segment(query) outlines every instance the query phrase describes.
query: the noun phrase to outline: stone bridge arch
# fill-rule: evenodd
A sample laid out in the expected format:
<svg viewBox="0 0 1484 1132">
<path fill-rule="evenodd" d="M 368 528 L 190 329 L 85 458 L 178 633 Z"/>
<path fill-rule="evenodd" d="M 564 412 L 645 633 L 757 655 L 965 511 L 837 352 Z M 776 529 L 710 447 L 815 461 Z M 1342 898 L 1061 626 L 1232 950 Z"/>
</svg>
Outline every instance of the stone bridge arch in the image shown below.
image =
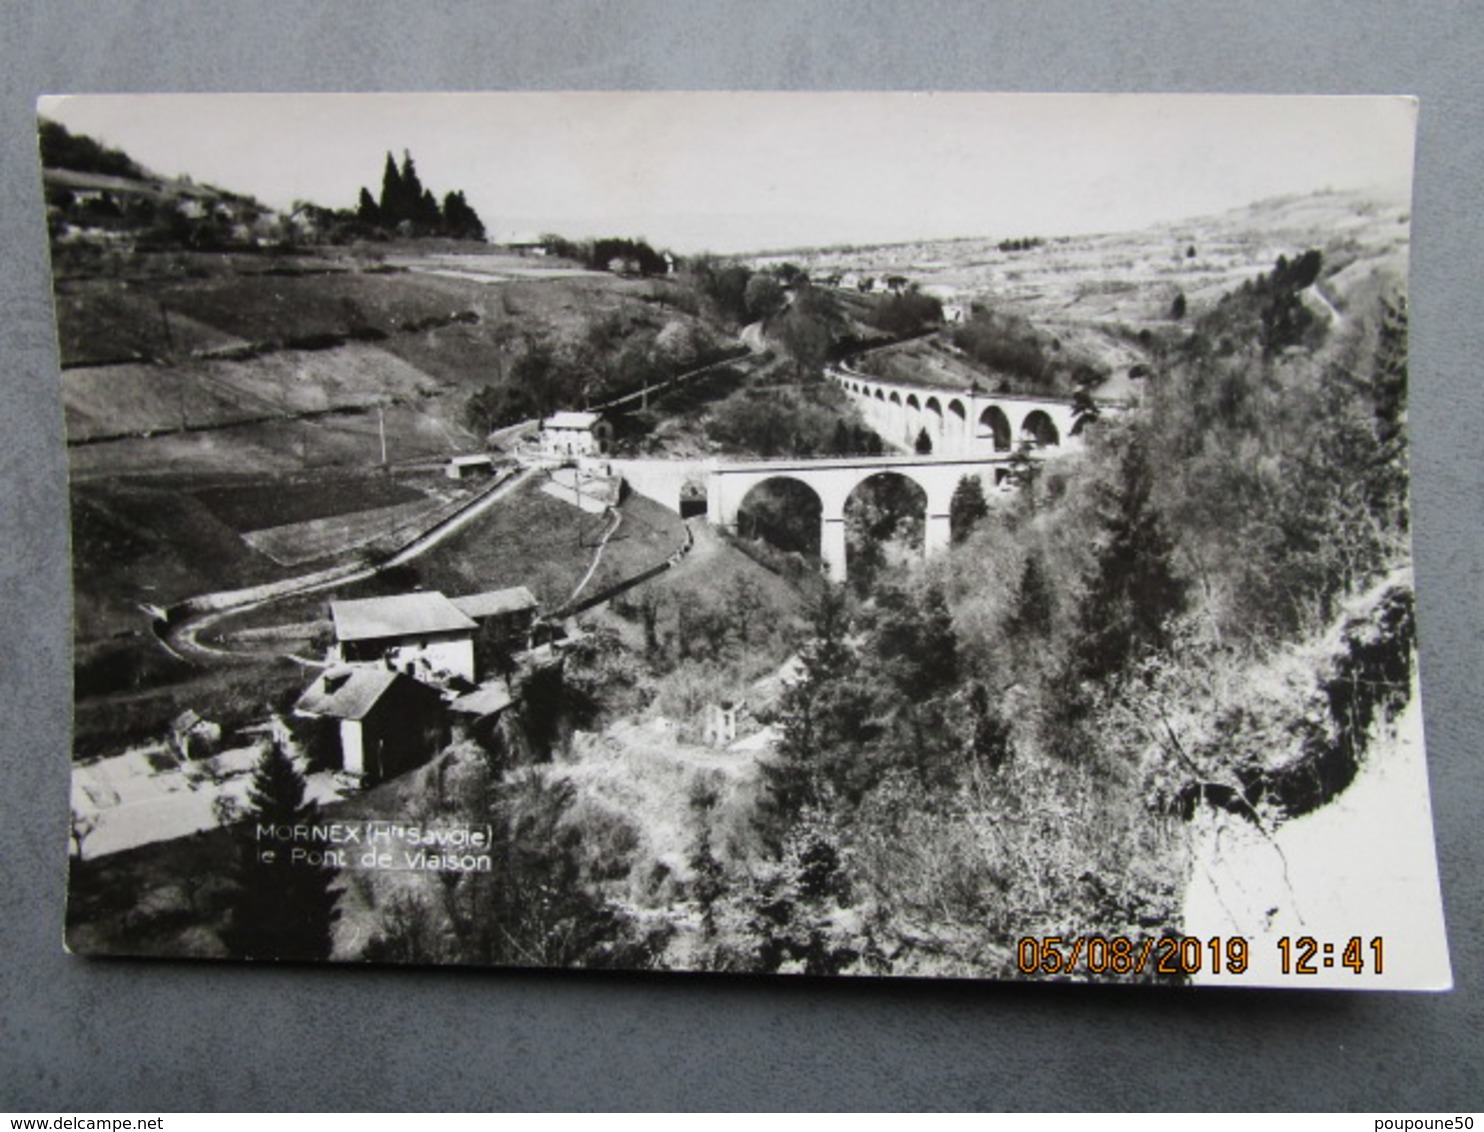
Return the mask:
<svg viewBox="0 0 1484 1132">
<path fill-rule="evenodd" d="M 903 441 L 908 451 L 914 451 L 917 438 L 923 422 L 923 412 L 921 400 L 916 393 L 908 393 L 904 400 L 905 426 L 903 433 Z"/>
<path fill-rule="evenodd" d="M 977 437 L 980 441 L 988 440 L 996 452 L 1009 452 L 1012 447 L 1012 432 L 1010 422 L 1003 409 L 998 404 L 990 404 L 981 413 L 978 420 Z"/>
<path fill-rule="evenodd" d="M 934 453 L 942 453 L 946 451 L 946 426 L 944 410 L 937 396 L 928 396 L 923 404 L 923 427 L 927 432 Z"/>
<path fill-rule="evenodd" d="M 967 451 L 970 439 L 967 408 L 961 398 L 951 398 L 948 402 L 945 426 L 945 448 L 947 452 Z"/>
<path fill-rule="evenodd" d="M 1040 447 L 1055 447 L 1061 445 L 1061 434 L 1050 415 L 1042 409 L 1033 409 L 1025 415 L 1021 425 L 1021 435 L 1032 440 Z"/>
<path fill-rule="evenodd" d="M 894 481 L 907 489 L 901 497 L 906 503 L 906 514 L 898 513 L 893 516 L 893 529 L 904 518 L 921 519 L 922 550 L 926 547 L 929 515 L 929 503 L 926 489 L 918 479 L 902 469 L 884 468 L 871 474 L 862 476 L 847 496 L 843 510 L 848 522 L 852 508 L 862 506 L 869 495 L 879 495 L 879 490 Z M 843 579 L 861 567 L 860 557 L 863 553 L 869 558 L 879 552 L 879 546 L 848 546 L 844 549 L 848 569 L 833 577 Z M 885 537 L 885 532 L 865 528 L 867 543 Z M 861 515 L 857 511 L 855 519 L 859 533 Z M 885 561 L 878 558 L 878 563 Z"/>
<path fill-rule="evenodd" d="M 749 503 L 756 501 L 759 491 L 765 487 L 786 488 L 786 494 L 793 497 L 787 502 L 790 508 L 804 507 L 806 513 L 815 512 L 810 518 L 817 529 L 813 533 L 813 542 L 799 547 L 780 547 L 785 550 L 796 549 L 804 553 L 823 553 L 823 524 L 824 502 L 817 488 L 799 476 L 782 473 L 755 480 L 737 500 L 731 529 L 746 537 L 755 537 L 758 531 L 742 530 L 742 516 L 749 510 Z"/>
<path fill-rule="evenodd" d="M 735 531 L 743 501 L 754 487 L 769 480 L 783 478 L 799 481 L 811 489 L 820 501 L 820 556 L 833 580 L 845 580 L 847 573 L 845 510 L 847 501 L 863 481 L 883 472 L 899 474 L 917 485 L 926 497 L 923 553 L 931 555 L 951 543 L 950 514 L 952 494 L 963 474 L 978 475 L 988 490 L 985 464 L 971 461 L 925 461 L 918 463 L 897 458 L 884 460 L 846 459 L 839 461 L 775 461 L 764 464 L 717 466 L 712 475 L 708 492 L 708 519 L 716 525 Z"/>
<path fill-rule="evenodd" d="M 925 386 L 902 385 L 869 377 L 850 370 L 837 368 L 829 372 L 865 416 L 877 433 L 903 452 L 912 452 L 921 430 L 925 427 L 933 444 L 933 455 L 954 456 L 990 455 L 1012 451 L 1018 438 L 1025 437 L 1043 448 L 1065 447 L 1078 441 L 1071 432 L 1075 417 L 1070 401 L 1054 398 Z"/>
</svg>

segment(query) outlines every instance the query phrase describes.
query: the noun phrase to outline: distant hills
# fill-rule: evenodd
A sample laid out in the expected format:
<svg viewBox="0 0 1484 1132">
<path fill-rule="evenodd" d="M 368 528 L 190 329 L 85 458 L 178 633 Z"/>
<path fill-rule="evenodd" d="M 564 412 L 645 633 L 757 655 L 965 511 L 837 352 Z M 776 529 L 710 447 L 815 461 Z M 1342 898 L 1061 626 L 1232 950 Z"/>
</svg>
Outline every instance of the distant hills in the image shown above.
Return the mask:
<svg viewBox="0 0 1484 1132">
<path fill-rule="evenodd" d="M 123 151 L 107 147 L 56 122 L 42 118 L 39 136 L 49 231 L 53 244 L 128 245 L 140 250 L 186 249 L 204 251 L 274 248 L 408 238 L 436 238 L 485 242 L 485 226 L 460 189 L 446 193 L 440 202 L 420 181 L 411 156 L 405 150 L 400 168 L 388 153 L 379 197 L 362 187 L 356 209 L 333 209 L 298 201 L 290 211 L 280 212 L 251 197 L 181 178 L 163 178 L 140 165 Z"/>
<path fill-rule="evenodd" d="M 169 179 L 150 172 L 120 150 L 107 148 L 87 136 L 71 134 L 62 124 L 43 119 L 38 130 L 49 231 L 53 245 L 80 242 L 110 244 L 125 243 L 144 248 L 182 247 L 203 250 L 257 246 L 283 235 L 281 218 L 271 208 L 248 196 L 192 182 L 189 178 Z"/>
</svg>

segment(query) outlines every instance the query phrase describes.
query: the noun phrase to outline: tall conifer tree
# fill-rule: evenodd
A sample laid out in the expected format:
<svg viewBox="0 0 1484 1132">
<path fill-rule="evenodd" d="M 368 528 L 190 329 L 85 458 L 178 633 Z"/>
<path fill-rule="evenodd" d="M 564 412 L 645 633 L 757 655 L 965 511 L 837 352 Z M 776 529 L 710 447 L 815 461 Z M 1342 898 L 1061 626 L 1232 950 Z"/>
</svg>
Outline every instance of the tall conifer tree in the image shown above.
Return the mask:
<svg viewBox="0 0 1484 1132">
<path fill-rule="evenodd" d="M 402 199 L 402 184 L 400 175 L 392 154 L 389 151 L 386 155 L 379 206 L 382 222 L 390 226 L 395 226 L 402 218 L 400 211 Z"/>
<path fill-rule="evenodd" d="M 330 955 L 338 892 L 331 887 L 338 870 L 293 861 L 289 846 L 275 838 L 259 839 L 256 835 L 260 827 L 311 826 L 318 818 L 317 805 L 305 803 L 306 781 L 276 742 L 267 749 L 255 770 L 247 798 L 251 808 L 247 821 L 240 827 L 248 834 L 241 847 L 237 871 L 237 887 L 227 927 L 222 932 L 223 942 L 233 951 L 247 958 L 300 960 L 325 959 Z"/>
<path fill-rule="evenodd" d="M 1074 655 L 1075 677 L 1084 680 L 1100 681 L 1121 672 L 1134 658 L 1167 646 L 1167 621 L 1185 609 L 1186 586 L 1173 569 L 1174 547 L 1152 498 L 1153 477 L 1143 437 L 1135 435 L 1124 450 L 1116 483 L 1103 489 L 1106 502 L 1103 519 L 1106 540 L 1097 557 L 1097 565 L 1081 607 L 1080 634 Z"/>
</svg>

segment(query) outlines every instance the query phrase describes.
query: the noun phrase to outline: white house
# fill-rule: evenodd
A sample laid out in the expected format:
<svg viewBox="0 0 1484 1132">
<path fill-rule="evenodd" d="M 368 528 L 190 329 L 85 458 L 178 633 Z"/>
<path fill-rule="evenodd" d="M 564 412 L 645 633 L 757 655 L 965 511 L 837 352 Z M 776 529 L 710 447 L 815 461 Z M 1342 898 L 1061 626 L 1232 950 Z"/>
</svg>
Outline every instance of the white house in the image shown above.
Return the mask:
<svg viewBox="0 0 1484 1132">
<path fill-rule="evenodd" d="M 539 440 L 541 453 L 552 456 L 590 456 L 607 454 L 612 436 L 612 427 L 597 414 L 589 412 L 564 411 L 553 414 L 542 421 Z"/>
<path fill-rule="evenodd" d="M 478 625 L 441 593 L 429 591 L 366 599 L 330 602 L 330 610 L 336 637 L 329 656 L 332 664 L 375 666 L 423 678 L 449 674 L 475 682 L 474 638 Z"/>
</svg>

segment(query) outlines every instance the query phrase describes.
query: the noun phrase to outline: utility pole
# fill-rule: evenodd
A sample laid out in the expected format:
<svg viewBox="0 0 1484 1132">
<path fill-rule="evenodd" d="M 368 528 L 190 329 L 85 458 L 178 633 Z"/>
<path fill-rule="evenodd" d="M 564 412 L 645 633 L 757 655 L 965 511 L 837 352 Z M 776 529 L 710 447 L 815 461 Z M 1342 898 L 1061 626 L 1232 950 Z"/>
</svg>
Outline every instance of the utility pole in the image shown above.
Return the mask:
<svg viewBox="0 0 1484 1132">
<path fill-rule="evenodd" d="M 577 468 L 575 464 L 571 469 L 573 479 L 574 505 L 577 509 L 576 532 L 576 545 L 579 550 L 583 547 L 584 512 L 581 505 L 581 494 Z"/>
<path fill-rule="evenodd" d="M 162 299 L 158 304 L 165 337 L 168 357 L 173 362 L 175 354 L 175 346 L 166 308 Z"/>
<path fill-rule="evenodd" d="M 386 438 L 384 416 L 384 405 L 378 401 L 378 415 L 381 458 L 381 465 L 384 470 L 387 466 L 387 453 Z"/>
</svg>

